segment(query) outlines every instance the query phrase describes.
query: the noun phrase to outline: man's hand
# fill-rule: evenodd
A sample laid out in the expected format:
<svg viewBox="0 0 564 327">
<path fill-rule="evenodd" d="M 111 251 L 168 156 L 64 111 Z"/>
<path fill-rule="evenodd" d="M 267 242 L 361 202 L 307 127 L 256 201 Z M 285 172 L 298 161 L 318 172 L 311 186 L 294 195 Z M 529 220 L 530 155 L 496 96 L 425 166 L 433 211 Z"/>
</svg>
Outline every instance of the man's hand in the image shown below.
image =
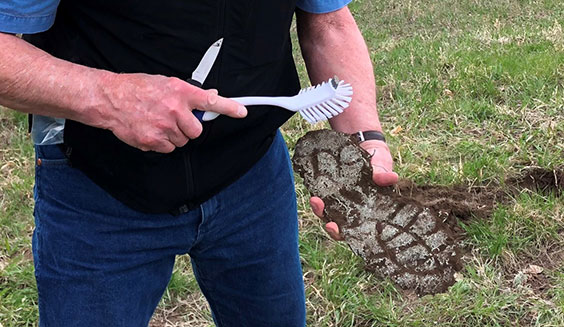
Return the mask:
<svg viewBox="0 0 564 327">
<path fill-rule="evenodd" d="M 130 145 L 145 151 L 149 150 L 166 153 L 184 145 L 191 139 L 198 137 L 202 130 L 202 125 L 191 112 L 195 108 L 206 111 L 211 111 L 237 118 L 246 117 L 247 111 L 244 107 L 233 101 L 219 96 L 215 90 L 203 90 L 177 78 L 144 74 L 119 74 L 76 64 L 56 58 L 15 36 L 0 32 L 0 100 L 0 104 L 19 111 L 53 117 L 70 119 L 95 127 L 109 129 L 120 139 Z"/>
<path fill-rule="evenodd" d="M 190 139 L 198 138 L 202 131 L 202 123 L 190 112 L 196 108 L 205 111 L 211 111 L 237 118 L 245 117 L 247 113 L 245 107 L 231 100 L 219 96 L 217 90 L 203 90 L 179 79 L 157 75 L 139 74 L 118 74 L 110 76 L 106 82 L 105 93 L 109 107 L 101 113 L 101 120 L 95 119 L 89 123 L 94 126 L 110 129 L 119 139 L 128 144 L 145 151 L 150 150 L 165 153 L 172 152 L 175 148 L 184 146 Z M 93 118 L 85 118 L 86 123 Z"/>
<path fill-rule="evenodd" d="M 398 175 L 393 170 L 393 161 L 388 147 L 385 142 L 376 140 L 363 141 L 360 146 L 371 155 L 371 163 L 374 183 L 379 186 L 388 186 L 397 183 L 398 179 Z M 312 197 L 310 200 L 310 204 L 315 215 L 321 218 L 323 217 L 324 205 L 323 201 L 318 197 Z M 334 222 L 329 222 L 325 225 L 325 229 L 330 236 L 336 240 L 344 240 L 340 233 L 338 225 Z"/>
</svg>

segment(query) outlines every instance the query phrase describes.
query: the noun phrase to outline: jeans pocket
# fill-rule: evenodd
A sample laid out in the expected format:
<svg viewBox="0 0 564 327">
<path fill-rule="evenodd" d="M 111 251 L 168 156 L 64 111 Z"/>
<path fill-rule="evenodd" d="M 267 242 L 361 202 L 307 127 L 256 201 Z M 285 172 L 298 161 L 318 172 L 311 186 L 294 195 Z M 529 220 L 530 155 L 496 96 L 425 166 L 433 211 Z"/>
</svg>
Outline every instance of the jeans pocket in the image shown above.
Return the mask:
<svg viewBox="0 0 564 327">
<path fill-rule="evenodd" d="M 37 167 L 54 167 L 59 166 L 70 165 L 70 161 L 66 156 L 62 149 L 59 145 L 35 145 L 36 157 L 36 163 Z"/>
<path fill-rule="evenodd" d="M 37 206 L 42 197 L 52 192 L 55 192 L 66 184 L 68 177 L 67 171 L 71 169 L 70 160 L 66 157 L 64 152 L 59 145 L 36 145 L 35 148 L 36 159 L 35 164 L 35 179 L 34 196 Z"/>
</svg>

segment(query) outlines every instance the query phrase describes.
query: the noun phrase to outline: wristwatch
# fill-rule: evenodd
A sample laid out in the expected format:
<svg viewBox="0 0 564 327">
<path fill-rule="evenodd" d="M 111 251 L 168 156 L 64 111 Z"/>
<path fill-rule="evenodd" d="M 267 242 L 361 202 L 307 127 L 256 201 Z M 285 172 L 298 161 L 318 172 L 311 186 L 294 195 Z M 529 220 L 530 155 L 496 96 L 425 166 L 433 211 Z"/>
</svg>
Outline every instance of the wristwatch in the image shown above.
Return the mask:
<svg viewBox="0 0 564 327">
<path fill-rule="evenodd" d="M 387 142 L 383 133 L 378 131 L 360 131 L 355 134 L 358 139 L 359 143 L 369 140 L 379 140 L 385 142 Z"/>
</svg>

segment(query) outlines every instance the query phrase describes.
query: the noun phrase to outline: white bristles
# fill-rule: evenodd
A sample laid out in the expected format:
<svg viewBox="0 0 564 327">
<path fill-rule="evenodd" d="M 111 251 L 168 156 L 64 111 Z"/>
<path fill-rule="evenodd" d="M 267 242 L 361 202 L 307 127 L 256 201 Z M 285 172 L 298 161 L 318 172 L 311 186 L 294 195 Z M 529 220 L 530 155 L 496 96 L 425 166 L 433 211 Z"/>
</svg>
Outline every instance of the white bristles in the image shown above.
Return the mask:
<svg viewBox="0 0 564 327">
<path fill-rule="evenodd" d="M 315 106 L 314 109 L 322 113 L 323 113 L 323 115 L 329 118 L 333 117 L 334 116 L 332 112 L 326 109 L 321 105 L 323 104 L 319 104 Z"/>
<path fill-rule="evenodd" d="M 297 95 L 289 97 L 280 96 L 276 97 L 252 96 L 231 98 L 233 100 L 245 106 L 262 105 L 278 106 L 295 112 L 298 111 L 306 121 L 313 124 L 336 116 L 343 112 L 349 105 L 352 99 L 353 87 L 336 77 L 315 86 L 311 86 L 300 90 Z M 216 112 L 211 115 L 207 111 L 202 119 L 205 121 L 215 119 L 218 115 Z"/>
<path fill-rule="evenodd" d="M 326 98 L 322 101 L 299 110 L 300 113 L 305 120 L 312 124 L 317 122 L 326 120 L 335 116 L 343 112 L 349 105 L 352 99 L 353 90 L 351 85 L 337 79 L 330 79 L 327 81 L 315 86 L 310 87 L 300 90 L 299 95 L 305 97 L 308 93 L 323 87 L 332 89 L 332 96 L 328 99 Z"/>
<path fill-rule="evenodd" d="M 311 123 L 316 120 L 311 116 L 310 116 L 307 110 L 307 108 L 304 110 L 299 111 L 303 118 L 307 121 Z"/>
<path fill-rule="evenodd" d="M 330 112 L 331 112 L 332 116 L 335 116 L 339 114 L 340 113 L 339 111 L 332 108 L 327 104 L 326 103 L 322 103 L 321 106 Z"/>
</svg>

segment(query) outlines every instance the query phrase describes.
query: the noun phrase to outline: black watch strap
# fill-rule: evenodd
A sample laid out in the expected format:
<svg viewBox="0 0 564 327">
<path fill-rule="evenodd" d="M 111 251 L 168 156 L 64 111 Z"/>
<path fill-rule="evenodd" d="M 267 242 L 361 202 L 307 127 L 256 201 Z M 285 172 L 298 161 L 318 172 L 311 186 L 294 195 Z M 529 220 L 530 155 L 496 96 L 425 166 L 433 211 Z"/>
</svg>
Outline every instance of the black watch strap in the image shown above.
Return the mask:
<svg viewBox="0 0 564 327">
<path fill-rule="evenodd" d="M 355 134 L 357 136 L 359 143 L 364 141 L 371 140 L 375 140 L 386 141 L 385 137 L 383 133 L 378 131 L 360 131 Z"/>
</svg>

